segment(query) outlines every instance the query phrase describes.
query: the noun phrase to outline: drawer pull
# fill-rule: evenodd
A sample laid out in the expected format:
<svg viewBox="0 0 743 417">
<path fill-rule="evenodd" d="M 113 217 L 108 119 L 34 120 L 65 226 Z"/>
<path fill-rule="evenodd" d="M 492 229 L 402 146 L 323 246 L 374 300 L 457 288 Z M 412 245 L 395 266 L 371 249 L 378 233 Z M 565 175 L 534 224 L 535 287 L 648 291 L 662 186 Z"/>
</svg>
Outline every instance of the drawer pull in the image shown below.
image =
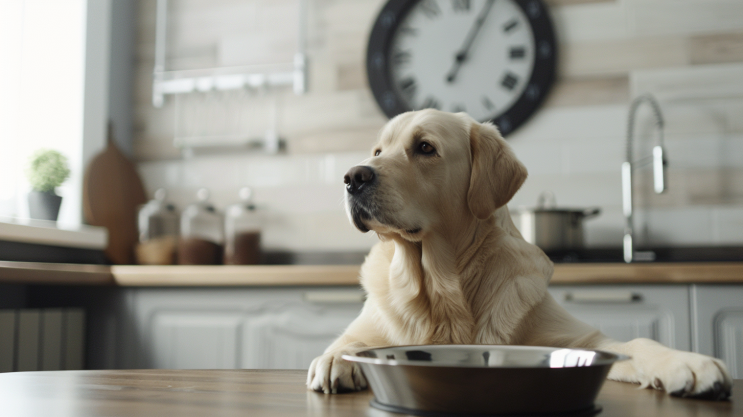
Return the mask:
<svg viewBox="0 0 743 417">
<path fill-rule="evenodd" d="M 355 291 L 353 292 L 347 291 L 310 291 L 304 293 L 304 300 L 311 303 L 330 304 L 364 303 L 366 297 L 363 292 Z"/>
<path fill-rule="evenodd" d="M 575 303 L 630 303 L 641 302 L 643 298 L 641 294 L 636 293 L 629 291 L 575 291 L 565 293 L 565 301 Z"/>
</svg>

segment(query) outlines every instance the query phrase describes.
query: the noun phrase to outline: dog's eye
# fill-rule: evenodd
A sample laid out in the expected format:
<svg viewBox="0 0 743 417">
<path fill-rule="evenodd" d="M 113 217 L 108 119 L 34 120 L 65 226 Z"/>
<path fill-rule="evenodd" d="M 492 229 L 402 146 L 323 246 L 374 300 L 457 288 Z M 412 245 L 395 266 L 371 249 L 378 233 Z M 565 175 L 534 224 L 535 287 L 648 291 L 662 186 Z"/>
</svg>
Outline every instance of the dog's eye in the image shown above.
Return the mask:
<svg viewBox="0 0 743 417">
<path fill-rule="evenodd" d="M 381 154 L 381 150 L 376 150 L 374 154 L 374 156 L 379 156 Z"/>
<path fill-rule="evenodd" d="M 422 142 L 418 145 L 418 149 L 421 153 L 426 154 L 432 154 L 436 151 L 434 147 L 428 143 L 426 142 Z"/>
</svg>

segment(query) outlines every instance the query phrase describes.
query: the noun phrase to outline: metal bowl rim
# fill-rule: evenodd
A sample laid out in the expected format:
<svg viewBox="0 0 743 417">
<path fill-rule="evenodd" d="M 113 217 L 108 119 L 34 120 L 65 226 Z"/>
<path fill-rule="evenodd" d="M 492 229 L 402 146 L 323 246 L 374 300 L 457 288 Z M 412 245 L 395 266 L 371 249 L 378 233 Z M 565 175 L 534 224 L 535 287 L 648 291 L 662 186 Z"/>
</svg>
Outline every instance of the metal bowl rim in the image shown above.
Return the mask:
<svg viewBox="0 0 743 417">
<path fill-rule="evenodd" d="M 353 355 L 345 354 L 341 356 L 346 361 L 376 365 L 399 366 L 414 366 L 456 368 L 504 369 L 562 369 L 587 368 L 610 365 L 616 362 L 632 359 L 626 355 L 595 349 L 562 348 L 543 346 L 496 345 L 458 345 L 450 344 L 448 345 L 410 345 L 377 347 L 360 351 Z M 492 366 L 487 367 L 478 365 L 466 364 L 453 364 L 419 361 L 413 361 L 405 359 L 390 359 L 372 358 L 356 356 L 357 354 L 371 351 L 395 348 L 425 348 L 428 347 L 489 348 L 503 348 L 525 350 L 548 350 L 553 351 L 562 350 L 585 351 L 596 352 L 614 357 L 608 358 L 598 359 L 590 365 L 582 366 L 574 366 L 558 367 L 526 365 Z"/>
</svg>

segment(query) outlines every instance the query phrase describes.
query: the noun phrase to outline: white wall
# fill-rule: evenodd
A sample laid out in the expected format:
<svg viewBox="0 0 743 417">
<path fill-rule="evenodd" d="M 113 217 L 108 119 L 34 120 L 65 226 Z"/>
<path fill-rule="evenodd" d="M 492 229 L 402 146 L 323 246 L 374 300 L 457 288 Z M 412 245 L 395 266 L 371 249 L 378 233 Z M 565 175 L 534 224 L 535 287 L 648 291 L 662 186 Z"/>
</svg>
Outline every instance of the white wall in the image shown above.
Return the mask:
<svg viewBox="0 0 743 417">
<path fill-rule="evenodd" d="M 659 97 L 667 122 L 666 143 L 669 161 L 669 193 L 659 196 L 649 194 L 650 178 L 642 172 L 637 178 L 638 230 L 645 232 L 645 241 L 654 245 L 743 245 L 743 73 L 743 3 L 738 0 L 549 0 L 560 44 L 560 76 L 552 95 L 534 118 L 508 139 L 531 173 L 528 180 L 511 204 L 534 206 L 540 191 L 553 190 L 561 206 L 600 206 L 603 215 L 586 223 L 589 246 L 620 246 L 623 225 L 619 167 L 623 162 L 628 109 L 631 98 L 650 91 Z M 288 142 L 289 155 L 273 157 L 242 155 L 215 156 L 185 163 L 172 145 L 177 110 L 172 99 L 160 110 L 150 105 L 155 0 L 140 0 L 136 83 L 134 148 L 147 188 L 166 187 L 181 206 L 192 200 L 197 187 L 211 187 L 219 206 L 235 200 L 238 187 L 252 184 L 267 214 L 265 241 L 270 248 L 302 250 L 342 250 L 367 248 L 375 241 L 372 235 L 362 235 L 348 224 L 341 206 L 343 172 L 366 155 L 385 120 L 372 98 L 365 81 L 364 60 L 368 32 L 383 0 L 314 0 L 310 2 L 310 92 L 302 97 L 279 92 L 280 131 Z M 293 2 L 219 0 L 211 2 L 180 2 L 172 9 L 173 26 L 168 65 L 172 68 L 194 68 L 220 64 L 220 46 L 259 33 L 281 39 L 266 22 L 273 22 L 277 33 L 287 26 L 280 13 Z M 648 152 L 654 138 L 648 111 L 642 108 L 638 122 L 638 152 Z M 239 22 L 251 22 L 261 15 L 261 28 Z M 260 105 L 260 98 L 254 98 L 251 105 Z"/>
</svg>

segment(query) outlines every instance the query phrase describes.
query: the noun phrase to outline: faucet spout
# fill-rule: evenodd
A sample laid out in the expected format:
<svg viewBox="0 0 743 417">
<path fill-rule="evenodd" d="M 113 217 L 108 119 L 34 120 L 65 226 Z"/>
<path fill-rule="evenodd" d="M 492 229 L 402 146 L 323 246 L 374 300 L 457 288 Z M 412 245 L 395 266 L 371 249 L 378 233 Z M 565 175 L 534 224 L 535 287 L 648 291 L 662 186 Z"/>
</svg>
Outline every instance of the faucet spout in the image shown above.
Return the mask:
<svg viewBox="0 0 743 417">
<path fill-rule="evenodd" d="M 645 164 L 645 158 L 633 162 L 633 148 L 636 113 L 642 103 L 649 104 L 655 117 L 658 134 L 658 143 L 653 149 L 651 157 L 646 159 L 651 160 L 653 167 L 654 191 L 658 194 L 665 192 L 667 188 L 666 173 L 667 161 L 665 155 L 663 130 L 664 126 L 664 120 L 659 103 L 652 94 L 645 94 L 634 99 L 630 105 L 626 146 L 626 157 L 621 169 L 622 183 L 623 212 L 625 219 L 625 227 L 623 243 L 624 262 L 631 263 L 637 257 L 634 250 L 633 199 L 633 170 Z"/>
</svg>

